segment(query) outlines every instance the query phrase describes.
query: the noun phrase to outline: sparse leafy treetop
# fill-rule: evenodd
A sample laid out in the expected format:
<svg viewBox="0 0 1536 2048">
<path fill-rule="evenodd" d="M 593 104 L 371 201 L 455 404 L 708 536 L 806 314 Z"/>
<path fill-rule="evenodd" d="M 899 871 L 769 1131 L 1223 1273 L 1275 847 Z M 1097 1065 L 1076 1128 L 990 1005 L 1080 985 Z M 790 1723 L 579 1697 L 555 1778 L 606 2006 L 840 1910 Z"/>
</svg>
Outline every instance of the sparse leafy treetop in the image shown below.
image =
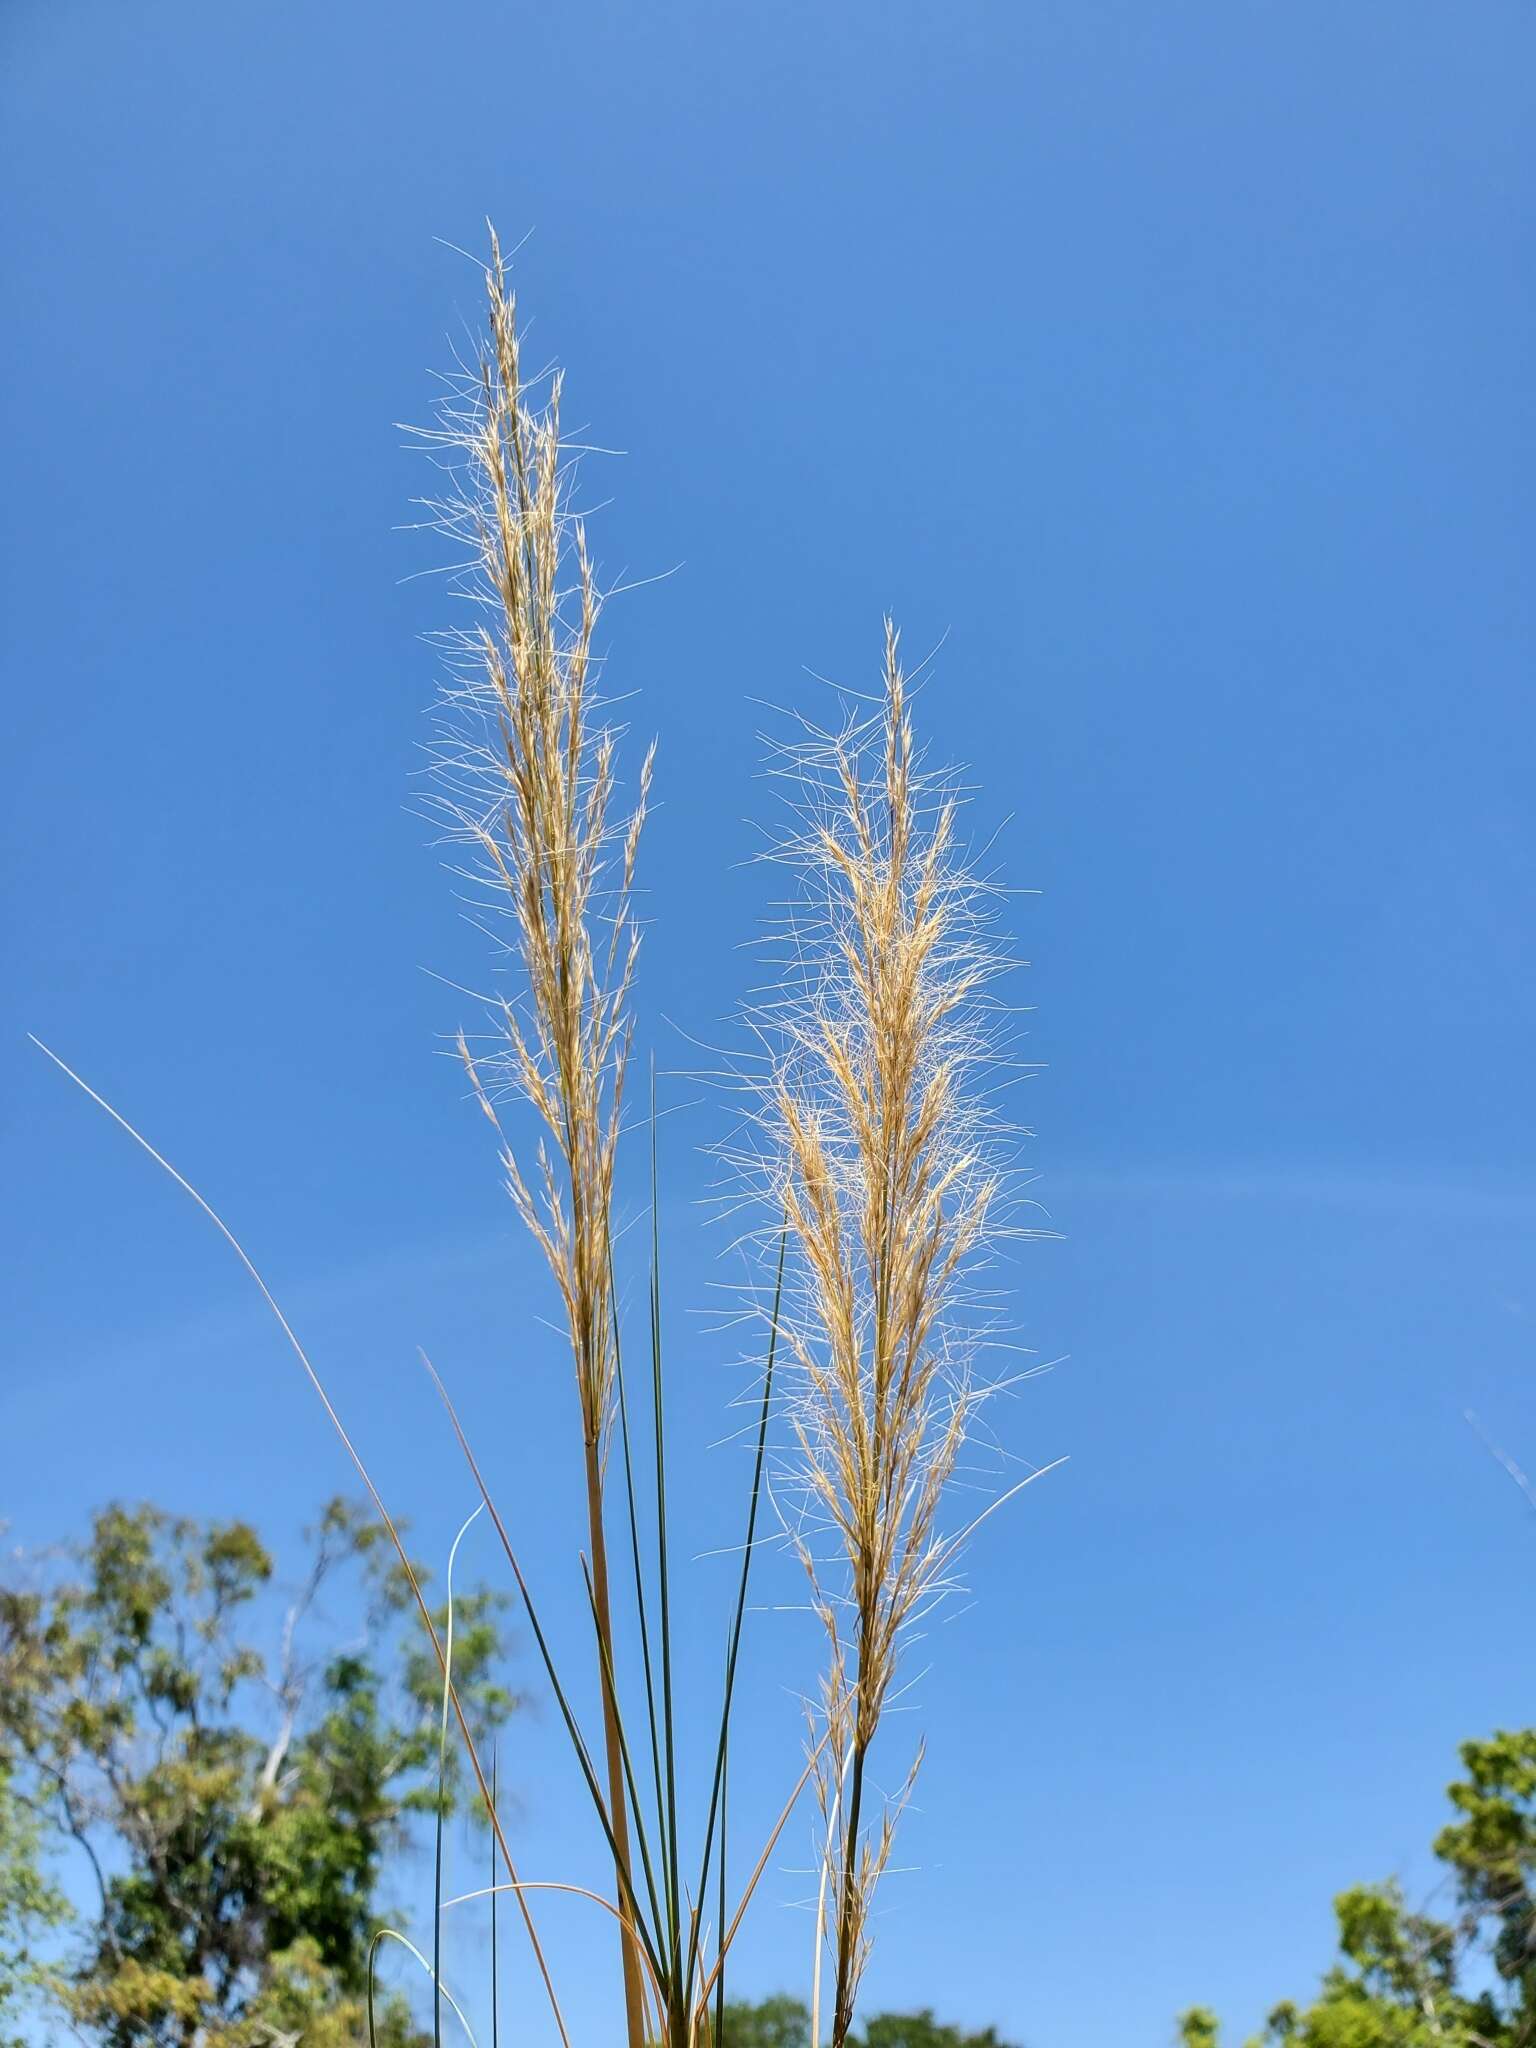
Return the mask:
<svg viewBox="0 0 1536 2048">
<path fill-rule="evenodd" d="M 727 2001 L 721 2048 L 810 2048 L 810 2012 L 804 2001 L 782 1994 L 759 2001 Z M 931 2008 L 912 2012 L 889 2012 L 873 2015 L 853 2037 L 855 2048 L 1006 2048 L 992 2026 L 973 2033 L 936 2019 Z"/>
<path fill-rule="evenodd" d="M 1458 1817 L 1440 1832 L 1433 1847 L 1454 1881 L 1457 1915 L 1445 1921 L 1409 1910 L 1396 1884 L 1355 1887 L 1336 1898 L 1340 1959 L 1325 1975 L 1317 1997 L 1305 2007 L 1288 2001 L 1275 2007 L 1255 2048 L 1530 2048 L 1536 2043 L 1536 1728 L 1465 1743 L 1460 1754 L 1467 1775 L 1447 1788 Z M 1219 2032 L 1213 2013 L 1197 2007 L 1180 2016 L 1179 2037 L 1185 2048 L 1218 2048 Z"/>
<path fill-rule="evenodd" d="M 274 1604 L 274 1559 L 248 1523 L 179 1520 L 152 1506 L 105 1508 L 85 1544 L 11 1568 L 0 1590 L 0 1870 L 9 1843 L 17 1900 L 0 1925 L 13 1971 L 21 1922 L 47 1920 L 53 1899 L 25 1853 L 39 1843 L 74 1860 L 94 1902 L 88 1924 L 43 1970 L 30 1961 L 28 1987 L 51 1995 L 80 2035 L 108 2045 L 238 2048 L 302 2030 L 311 2048 L 333 2048 L 360 2035 L 368 1948 L 378 1920 L 383 1856 L 437 1800 L 437 1665 L 399 1625 L 408 1590 L 382 1530 L 349 1502 L 332 1500 L 311 1532 L 307 1576 L 288 1604 Z M 513 1701 L 492 1676 L 502 1648 L 494 1596 L 476 1591 L 455 1598 L 455 1680 L 466 1708 L 482 1729 L 503 1720 Z M 349 1647 L 322 1657 L 306 1646 L 321 1590 L 345 1602 Z M 404 2005 L 386 2009 L 386 2032 L 398 2039 L 410 2030 Z M 442 1797 L 451 1802 L 458 1782 L 452 1765 Z"/>
</svg>

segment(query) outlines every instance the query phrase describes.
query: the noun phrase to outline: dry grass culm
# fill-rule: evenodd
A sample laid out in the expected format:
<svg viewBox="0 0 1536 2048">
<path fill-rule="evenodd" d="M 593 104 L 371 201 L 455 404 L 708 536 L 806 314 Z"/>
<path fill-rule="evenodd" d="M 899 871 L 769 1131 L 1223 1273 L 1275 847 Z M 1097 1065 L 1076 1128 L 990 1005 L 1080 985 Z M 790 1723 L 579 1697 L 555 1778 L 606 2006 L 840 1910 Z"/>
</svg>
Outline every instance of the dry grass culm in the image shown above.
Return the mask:
<svg viewBox="0 0 1536 2048">
<path fill-rule="evenodd" d="M 634 810 L 614 825 L 616 732 L 595 719 L 593 634 L 600 604 L 583 528 L 570 509 L 571 471 L 560 434 L 560 378 L 552 377 L 543 403 L 531 400 L 522 367 L 516 305 L 495 236 L 486 277 L 489 337 L 474 371 L 452 382 L 428 444 L 441 451 L 453 488 L 431 507 L 442 530 L 469 555 L 460 590 L 481 612 L 475 627 L 452 636 L 438 767 L 439 802 L 452 832 L 474 852 L 473 878 L 511 929 L 523 976 L 519 999 L 499 1002 L 497 1043 L 485 1051 L 458 1046 L 480 1104 L 497 1130 L 508 1188 L 519 1214 L 543 1251 L 561 1294 L 575 1369 L 603 1700 L 606 1777 L 620 1903 L 632 1895 L 624 1764 L 612 1685 L 613 1634 L 604 1505 L 605 1446 L 613 1414 L 615 1355 L 611 1285 L 611 1222 L 615 1161 L 632 1033 L 628 1007 L 639 939 L 630 901 L 652 759 L 646 756 Z M 529 1171 L 506 1134 L 497 1104 L 511 1093 L 531 1105 L 544 1129 Z M 629 2048 L 643 2048 L 642 1976 L 635 1941 L 621 1931 Z"/>
<path fill-rule="evenodd" d="M 962 1301 L 963 1282 L 986 1238 L 1000 1185 L 993 1123 L 974 1081 L 989 1055 L 983 994 L 999 963 L 986 946 L 977 888 L 956 853 L 956 799 L 920 775 L 896 630 L 887 620 L 882 698 L 876 714 L 790 751 L 805 825 L 786 850 L 808 883 L 791 927 L 798 972 L 788 997 L 762 1019 L 775 1052 L 764 1109 L 778 1199 L 788 1220 L 800 1281 L 783 1331 L 800 1371 L 790 1413 L 798 1455 L 789 1485 L 801 1495 L 795 1533 L 829 1652 L 816 1718 L 827 1737 L 818 1774 L 826 1846 L 818 1911 L 813 2042 L 819 2044 L 823 1929 L 835 1964 L 831 2036 L 835 2048 L 847 2038 L 866 1955 L 871 1898 L 888 1861 L 903 1791 L 867 1826 L 867 1760 L 891 1692 L 904 1635 L 948 1584 L 961 1537 L 943 1532 L 940 1515 L 977 1399 Z"/>
</svg>

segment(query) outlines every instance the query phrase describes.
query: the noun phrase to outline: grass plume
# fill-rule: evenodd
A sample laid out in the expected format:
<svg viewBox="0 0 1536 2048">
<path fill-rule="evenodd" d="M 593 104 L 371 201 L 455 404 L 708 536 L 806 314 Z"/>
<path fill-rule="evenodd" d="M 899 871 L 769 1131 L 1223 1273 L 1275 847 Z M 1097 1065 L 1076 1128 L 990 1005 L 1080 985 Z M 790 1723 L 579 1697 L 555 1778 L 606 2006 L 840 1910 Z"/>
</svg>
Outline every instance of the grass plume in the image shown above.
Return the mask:
<svg viewBox="0 0 1536 2048">
<path fill-rule="evenodd" d="M 485 275 L 487 333 L 477 365 L 450 383 L 427 443 L 440 452 L 451 490 L 432 507 L 439 526 L 468 553 L 459 589 L 479 611 L 475 625 L 452 636 L 438 772 L 439 805 L 511 936 L 521 970 L 519 998 L 498 1003 L 494 1046 L 474 1053 L 461 1034 L 459 1051 L 481 1106 L 496 1128 L 509 1194 L 552 1270 L 565 1311 L 577 1387 L 605 1730 L 605 1756 L 619 1898 L 632 1894 L 623 1755 L 610 1682 L 613 1642 L 604 1505 L 604 1452 L 613 1410 L 615 1362 L 611 1284 L 611 1217 L 615 1163 L 632 1035 L 629 1002 L 639 941 L 631 897 L 652 758 L 646 756 L 633 811 L 615 823 L 616 733 L 597 719 L 593 638 L 600 602 L 583 526 L 570 507 L 572 469 L 561 437 L 559 376 L 538 402 L 525 379 L 515 299 L 495 235 Z M 530 1166 L 506 1133 L 499 1105 L 509 1096 L 524 1098 L 542 1127 Z M 629 2048 L 643 2048 L 642 1984 L 635 1942 L 622 1933 Z"/>
<path fill-rule="evenodd" d="M 868 1947 L 869 1904 L 889 1858 L 901 1794 L 869 1826 L 867 1761 L 893 1685 L 904 1635 L 947 1581 L 957 1548 L 941 1514 L 979 1392 L 972 1382 L 960 1301 L 963 1281 L 986 1239 L 1000 1189 L 989 1110 L 972 1084 L 987 1051 L 983 994 L 998 965 L 985 945 L 976 886 L 956 853 L 956 798 L 921 775 L 895 627 L 887 620 L 882 697 L 875 715 L 798 750 L 793 765 L 809 795 L 804 827 L 789 851 L 805 875 L 810 913 L 794 929 L 801 973 L 787 1000 L 766 1020 L 777 1047 L 765 1105 L 777 1186 L 799 1266 L 797 1304 L 784 1329 L 800 1371 L 791 1413 L 803 1510 L 797 1535 L 829 1646 L 817 1718 L 827 1737 L 818 1774 L 827 1843 L 822 1905 L 835 1963 L 831 2041 L 843 2048 Z"/>
</svg>

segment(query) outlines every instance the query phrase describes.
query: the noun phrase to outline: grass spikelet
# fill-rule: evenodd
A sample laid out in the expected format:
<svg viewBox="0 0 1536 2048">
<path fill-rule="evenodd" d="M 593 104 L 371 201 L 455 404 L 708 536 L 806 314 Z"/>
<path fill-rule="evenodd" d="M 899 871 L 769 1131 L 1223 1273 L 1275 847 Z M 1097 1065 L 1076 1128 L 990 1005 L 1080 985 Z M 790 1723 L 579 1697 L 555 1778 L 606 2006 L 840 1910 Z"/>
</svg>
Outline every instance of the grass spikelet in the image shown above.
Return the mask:
<svg viewBox="0 0 1536 2048">
<path fill-rule="evenodd" d="M 1000 963 L 987 947 L 978 890 L 957 853 L 955 794 L 921 774 L 895 627 L 887 620 L 882 698 L 874 714 L 793 750 L 803 826 L 787 851 L 806 884 L 790 930 L 799 971 L 791 990 L 761 1021 L 773 1050 L 764 1106 L 776 1203 L 787 1217 L 799 1284 L 784 1330 L 799 1372 L 791 1413 L 800 1504 L 795 1533 L 827 1638 L 828 1659 L 813 1719 L 825 1736 L 818 1776 L 826 1844 L 822 1916 L 835 1960 L 832 2048 L 846 2041 L 867 1952 L 870 1902 L 889 1860 L 902 1791 L 870 1823 L 867 1761 L 892 1691 L 905 1635 L 948 1585 L 960 1537 L 945 1531 L 942 1512 L 982 1387 L 973 1380 L 964 1283 L 989 1235 L 1001 1186 L 995 1120 L 976 1082 L 989 1053 L 985 992 Z"/>
<path fill-rule="evenodd" d="M 536 398 L 525 376 L 515 300 L 495 234 L 485 275 L 487 331 L 478 362 L 449 381 L 436 428 L 422 435 L 449 477 L 448 495 L 428 506 L 437 525 L 466 553 L 457 588 L 478 610 L 475 625 L 450 637 L 443 737 L 437 752 L 437 805 L 452 835 L 470 851 L 469 879 L 503 926 L 520 969 L 518 995 L 496 1005 L 494 1043 L 474 1051 L 461 1035 L 459 1051 L 480 1105 L 496 1128 L 508 1192 L 553 1272 L 568 1326 L 579 1407 L 600 1665 L 612 1663 L 612 1631 L 603 1507 L 604 1448 L 613 1410 L 615 1364 L 611 1288 L 611 1211 L 616 1157 L 632 1031 L 629 1006 L 639 940 L 631 898 L 652 759 L 646 756 L 633 811 L 615 819 L 617 732 L 598 720 L 594 632 L 601 603 L 582 523 L 571 508 L 572 465 L 561 434 L 559 376 Z M 629 1895 L 627 1807 L 615 1706 L 603 1682 L 606 1762 L 621 1898 Z M 624 1936 L 623 1957 L 630 2048 L 643 2048 L 642 1981 L 632 1939 Z M 505 1131 L 501 1105 L 520 1096 L 543 1127 L 530 1159 Z"/>
</svg>

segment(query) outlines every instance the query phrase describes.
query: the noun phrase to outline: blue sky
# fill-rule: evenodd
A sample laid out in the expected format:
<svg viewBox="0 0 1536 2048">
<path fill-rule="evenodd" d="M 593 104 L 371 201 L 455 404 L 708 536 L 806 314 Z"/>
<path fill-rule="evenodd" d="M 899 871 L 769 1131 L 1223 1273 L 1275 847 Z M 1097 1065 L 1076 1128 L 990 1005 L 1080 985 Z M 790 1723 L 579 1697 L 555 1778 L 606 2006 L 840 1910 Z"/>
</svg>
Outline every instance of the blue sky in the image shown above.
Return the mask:
<svg viewBox="0 0 1536 2048">
<path fill-rule="evenodd" d="M 314 1402 L 207 1226 L 24 1042 L 36 1030 L 121 1104 L 230 1215 L 306 1334 L 392 1499 L 443 1549 L 469 1498 L 414 1358 L 424 1344 L 460 1392 L 541 1583 L 574 1592 L 578 1518 L 567 1384 L 477 1116 L 441 1050 L 484 966 L 411 795 L 446 599 L 430 540 L 398 530 L 425 478 L 391 423 L 419 419 L 477 294 L 463 258 L 490 213 L 511 242 L 537 349 L 568 366 L 568 414 L 607 447 L 593 537 L 609 579 L 657 577 L 606 615 L 610 678 L 662 750 L 645 862 L 644 1044 L 670 1072 L 738 1008 L 768 887 L 752 862 L 765 703 L 816 708 L 820 674 L 867 684 L 888 605 L 918 652 L 944 641 L 922 707 L 935 752 L 975 770 L 974 832 L 998 838 L 1026 974 L 1029 1158 L 1059 1241 L 1020 1248 L 1014 1280 L 1025 1338 L 1056 1370 L 1023 1388 L 1002 1423 L 1017 1456 L 1072 1461 L 990 1524 L 913 1705 L 930 1757 L 878 1932 L 870 2005 L 927 2002 L 1035 2048 L 1124 2048 L 1167 2040 L 1177 2006 L 1204 1997 L 1243 2029 L 1327 1961 L 1332 1891 L 1397 1870 L 1416 1888 L 1459 1739 L 1536 1713 L 1530 1518 L 1461 1417 L 1536 1463 L 1532 715 L 1533 317 L 1530 180 L 1536 37 L 1529 8 L 1112 1 L 570 6 L 10 1 L 1 30 L 10 277 L 0 393 L 9 475 L 1 568 L 13 772 L 6 809 L 5 1234 L 15 1270 L 0 1407 L 1 1497 L 17 1541 L 64 1535 L 112 1493 L 250 1515 L 284 1535 L 347 1476 Z M 687 1549 L 730 1540 L 741 1466 L 709 1450 L 737 1377 L 705 1313 L 728 1269 L 700 1217 L 722 1106 L 676 1079 L 662 1145 L 679 1438 L 712 1461 L 678 1510 Z M 798 1739 L 792 1695 L 815 1661 L 803 1617 L 768 1612 L 753 1639 L 739 1806 L 745 1833 L 766 1822 Z M 597 1870 L 548 1713 L 534 1705 L 514 1760 L 526 1868 Z M 809 1931 L 783 1869 L 743 1943 L 740 1989 L 802 1984 Z M 607 1939 L 552 1908 L 552 1938 L 586 2039 L 610 2012 Z M 723 1567 L 701 1562 L 690 1591 L 689 1713 L 714 1683 Z"/>
</svg>

